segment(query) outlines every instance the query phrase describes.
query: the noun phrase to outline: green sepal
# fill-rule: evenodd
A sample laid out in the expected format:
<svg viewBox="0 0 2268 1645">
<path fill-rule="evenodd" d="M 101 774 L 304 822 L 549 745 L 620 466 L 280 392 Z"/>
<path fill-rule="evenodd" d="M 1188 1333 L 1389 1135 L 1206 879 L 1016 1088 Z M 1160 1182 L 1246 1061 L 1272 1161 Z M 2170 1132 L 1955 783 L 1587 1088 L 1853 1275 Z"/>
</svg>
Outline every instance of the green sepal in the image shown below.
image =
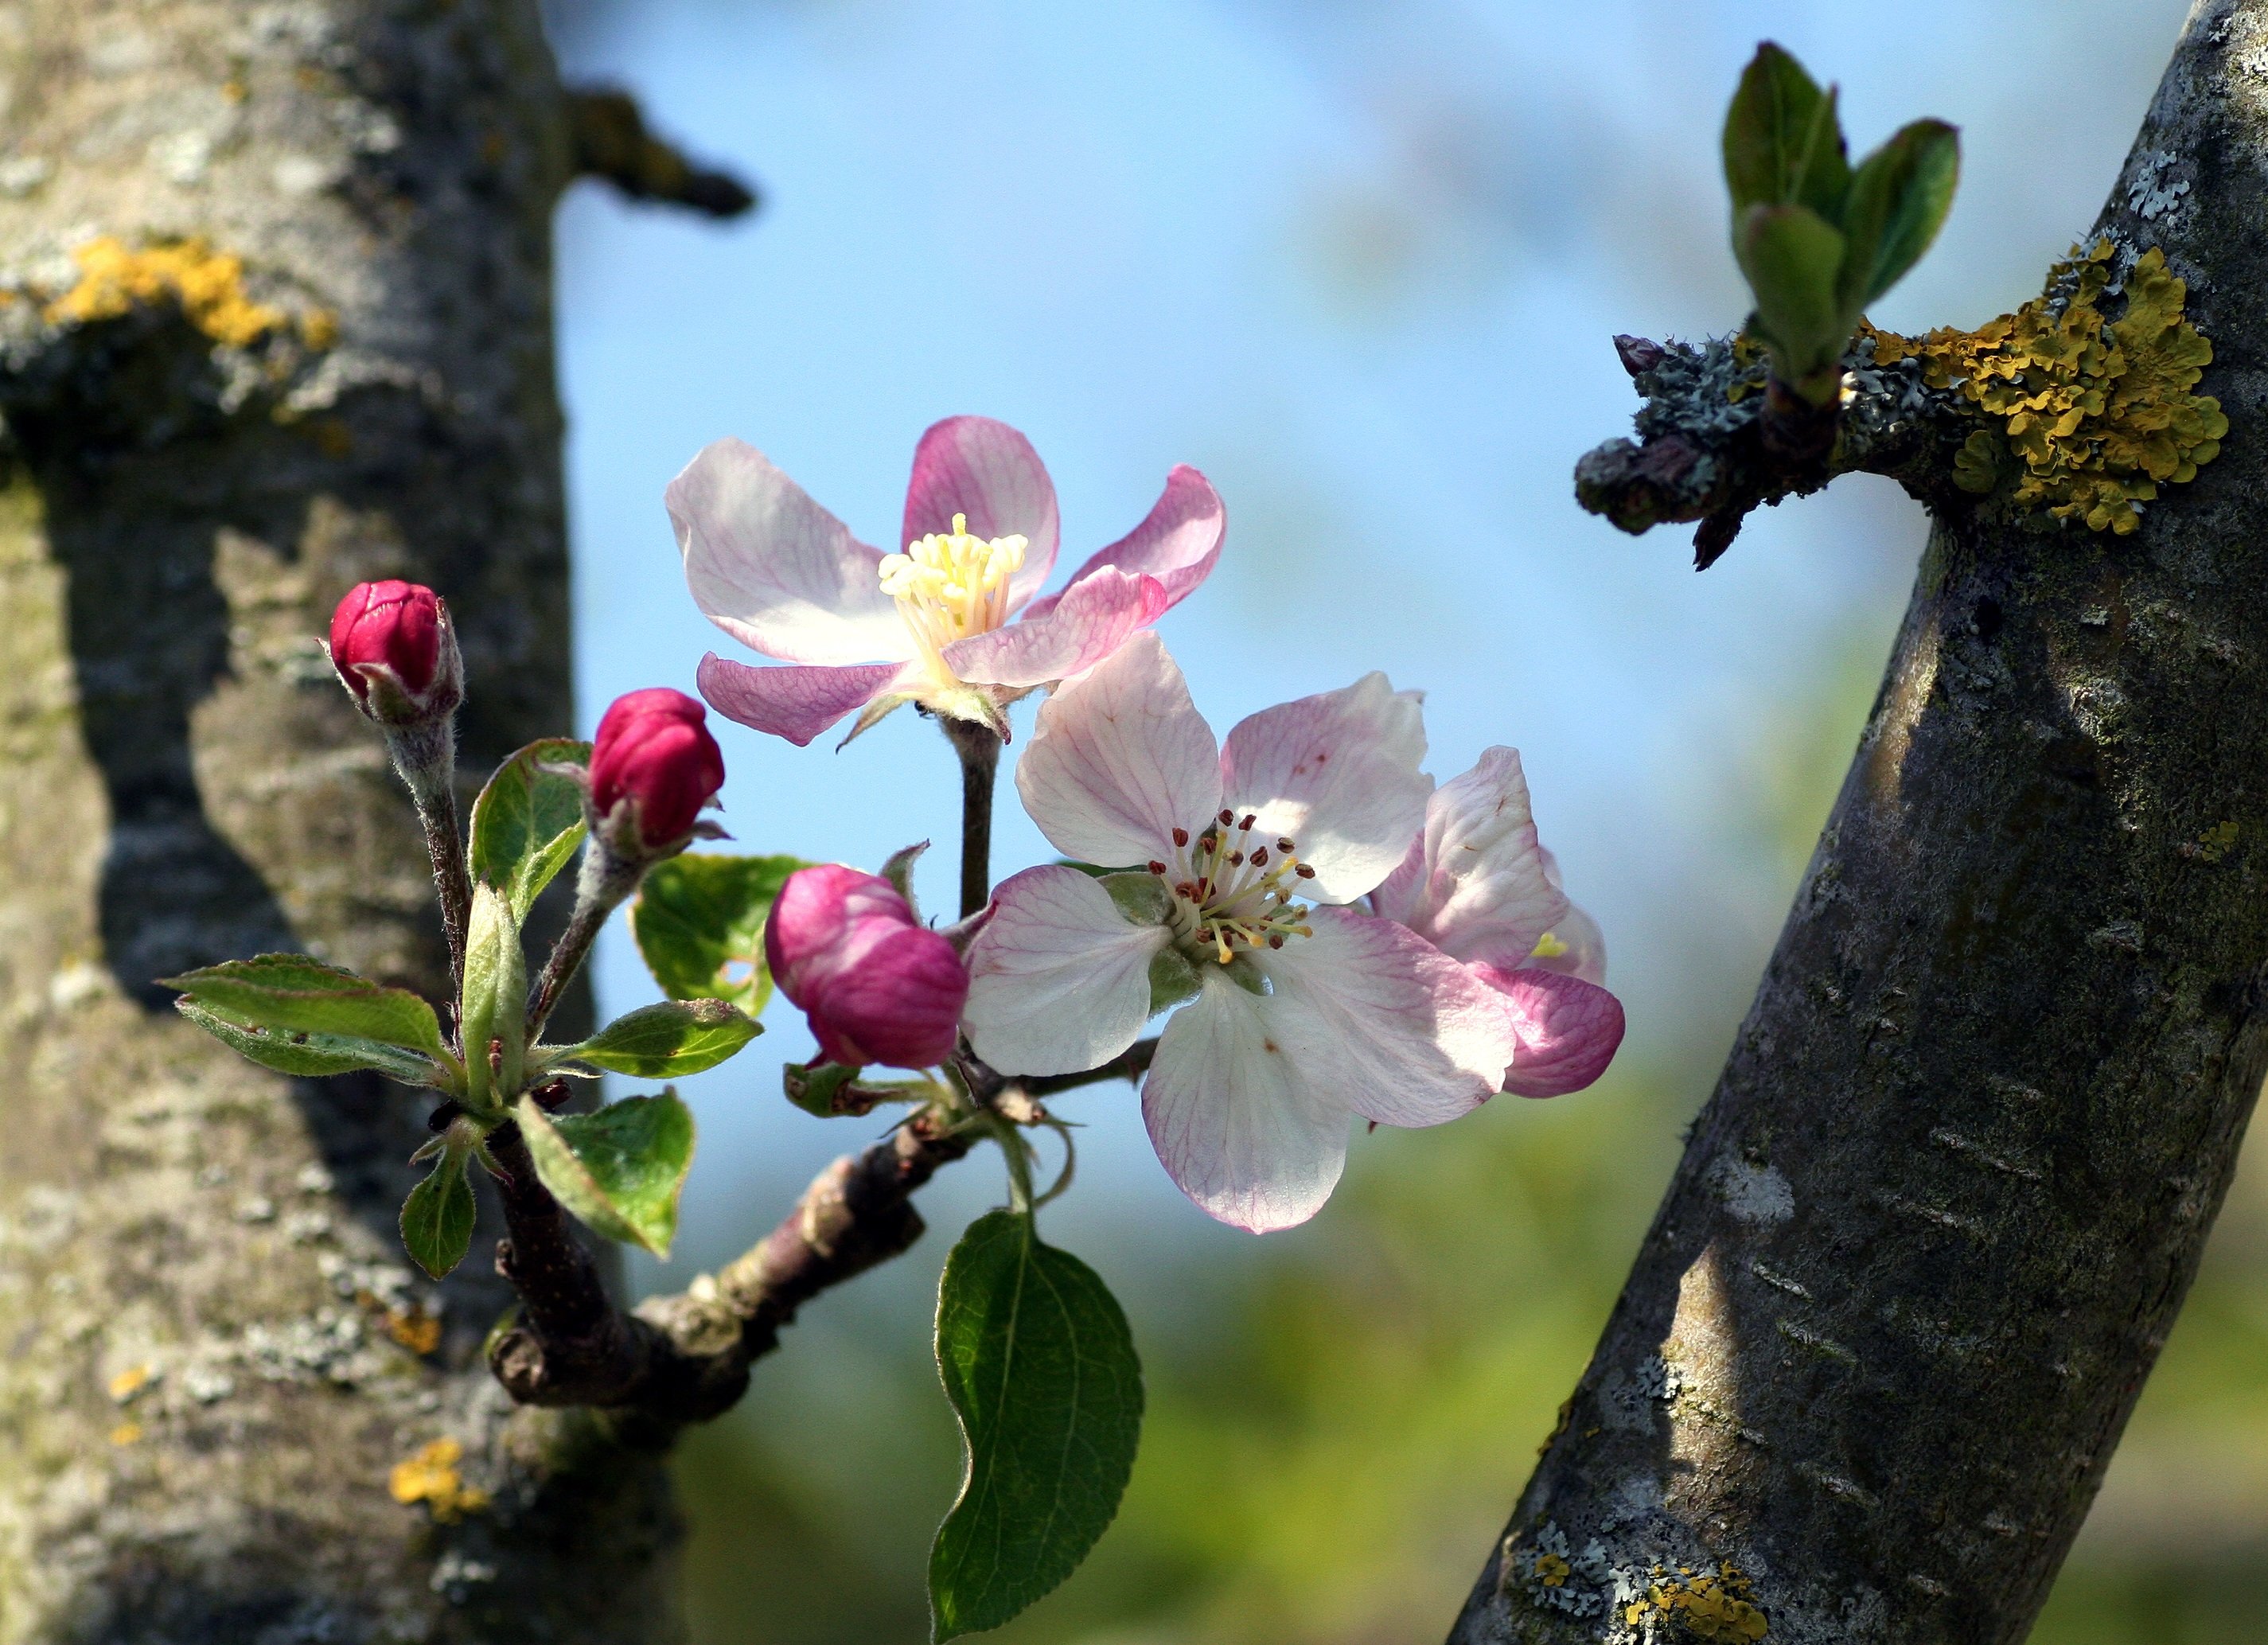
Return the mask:
<svg viewBox="0 0 2268 1645">
<path fill-rule="evenodd" d="M 1952 203 L 1959 176 L 1959 144 L 1956 129 L 1939 120 L 1922 120 L 1908 124 L 1862 161 L 1853 176 L 1842 223 L 1849 242 L 1837 291 L 1844 306 L 1855 314 L 1885 293 L 1923 256 L 1940 229 Z"/>
<path fill-rule="evenodd" d="M 1132 924 L 1152 926 L 1163 925 L 1172 911 L 1174 898 L 1160 878 L 1145 871 L 1109 873 L 1100 876 L 1098 881 L 1121 914 Z"/>
<path fill-rule="evenodd" d="M 525 746 L 500 764 L 475 801 L 471 813 L 469 860 L 473 874 L 502 893 L 518 921 L 524 922 L 541 892 L 573 856 L 586 831 L 582 787 L 571 776 L 541 769 L 545 765 L 588 765 L 592 745 L 571 739 L 543 739 Z"/>
<path fill-rule="evenodd" d="M 975 1221 L 950 1254 L 940 1285 L 936 1343 L 940 1376 L 961 1429 L 968 1457 L 961 1491 L 933 1542 L 928 1568 L 933 1641 L 1003 1625 L 1059 1585 L 1081 1562 L 1114 1517 L 1135 1458 L 1144 1402 L 1139 1364 L 1124 1315 L 1100 1277 L 1079 1259 L 1040 1242 L 1029 1214 L 998 1210 Z"/>
<path fill-rule="evenodd" d="M 717 853 L 684 853 L 648 871 L 632 910 L 630 924 L 641 955 L 663 992 L 674 1000 L 711 998 L 728 1000 L 753 1016 L 762 1013 L 772 987 L 763 955 L 763 929 L 772 904 L 787 877 L 809 864 L 792 856 L 747 856 Z"/>
<path fill-rule="evenodd" d="M 1749 208 L 1735 240 L 1739 260 L 1756 300 L 1752 328 L 1772 350 L 1774 373 L 1789 387 L 1817 403 L 1827 403 L 1839 388 L 1841 357 L 1859 315 L 1841 305 L 1836 286 L 1846 245 L 1842 232 L 1813 211 L 1800 205 L 1757 206 Z"/>
<path fill-rule="evenodd" d="M 666 1258 L 676 1229 L 679 1199 L 695 1148 L 695 1127 L 690 1111 L 670 1088 L 658 1095 L 629 1097 L 589 1114 L 550 1116 L 529 1097 L 522 1097 L 514 1111 L 540 1178 L 565 1207 L 595 1232 Z"/>
<path fill-rule="evenodd" d="M 439 1060 L 446 1055 L 436 1014 L 423 999 L 408 990 L 388 987 L 301 955 L 272 954 L 215 965 L 159 981 L 211 1014 L 243 1027 L 284 1034 L 321 1035 L 398 1047 Z"/>
<path fill-rule="evenodd" d="M 454 1091 L 462 1081 L 445 1064 L 400 1047 L 352 1036 L 276 1030 L 232 1020 L 183 997 L 174 1003 L 182 1016 L 253 1062 L 278 1073 L 298 1077 L 318 1077 L 372 1068 L 405 1085 L 431 1087 Z"/>
<path fill-rule="evenodd" d="M 861 1069 L 858 1066 L 824 1061 L 816 1065 L 787 1064 L 783 1066 L 783 1092 L 793 1105 L 819 1118 L 830 1118 L 862 1114 L 872 1110 L 872 1102 L 861 1105 L 848 1096 Z"/>
<path fill-rule="evenodd" d="M 467 1073 L 467 1105 L 476 1112 L 492 1112 L 521 1090 L 525 1057 L 527 977 L 519 923 L 503 893 L 485 882 L 475 882 L 468 933 L 460 1021 Z M 492 1041 L 501 1047 L 497 1067 L 491 1068 L 490 1049 Z"/>
<path fill-rule="evenodd" d="M 401 1213 L 400 1228 L 407 1252 L 431 1278 L 440 1280 L 465 1258 L 474 1230 L 477 1209 L 467 1171 L 475 1140 L 461 1121 L 453 1126 L 432 1171 L 410 1191 Z"/>
<path fill-rule="evenodd" d="M 639 1078 L 669 1078 L 694 1074 L 723 1063 L 762 1031 L 760 1024 L 728 1002 L 715 999 L 659 1002 L 627 1013 L 579 1044 L 545 1052 L 546 1066 L 570 1060 Z"/>
<path fill-rule="evenodd" d="M 880 876 L 888 882 L 919 919 L 918 904 L 913 883 L 913 870 L 919 859 L 929 848 L 930 841 L 924 840 L 892 853 L 880 870 Z"/>
<path fill-rule="evenodd" d="M 1169 945 L 1160 948 L 1152 958 L 1147 972 L 1150 994 L 1149 1012 L 1152 1017 L 1195 998 L 1200 991 L 1199 977 L 1195 963 L 1177 948 Z"/>
<path fill-rule="evenodd" d="M 1770 41 L 1762 43 L 1742 77 L 1727 113 L 1722 136 L 1723 162 L 1736 225 L 1753 205 L 1800 204 L 1831 224 L 1840 221 L 1851 173 L 1833 87 L 1822 91 L 1792 55 Z"/>
</svg>

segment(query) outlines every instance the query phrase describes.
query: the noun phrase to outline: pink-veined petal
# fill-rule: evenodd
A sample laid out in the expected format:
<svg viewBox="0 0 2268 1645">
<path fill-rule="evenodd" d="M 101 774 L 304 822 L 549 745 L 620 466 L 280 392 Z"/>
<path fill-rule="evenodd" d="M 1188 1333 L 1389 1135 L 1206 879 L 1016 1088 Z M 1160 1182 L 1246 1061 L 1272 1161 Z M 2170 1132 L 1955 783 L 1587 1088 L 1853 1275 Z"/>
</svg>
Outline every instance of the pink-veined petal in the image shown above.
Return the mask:
<svg viewBox="0 0 2268 1645">
<path fill-rule="evenodd" d="M 697 606 L 719 628 L 757 652 L 792 662 L 839 666 L 911 658 L 915 646 L 894 601 L 880 587 L 880 552 L 854 540 L 847 528 L 754 447 L 729 437 L 706 446 L 667 486 L 664 499 L 682 554 L 687 581 Z"/>
<path fill-rule="evenodd" d="M 1028 812 L 1047 839 L 1071 858 L 1110 867 L 1173 858 L 1172 829 L 1200 829 L 1220 807 L 1220 763 L 1212 734 L 1193 705 L 1182 675 L 1153 632 L 1135 633 L 1103 662 L 1064 684 L 1040 707 L 1032 740 L 1016 766 L 1017 788 Z"/>
<path fill-rule="evenodd" d="M 703 698 L 726 718 L 804 746 L 847 714 L 884 694 L 908 668 L 895 661 L 850 667 L 793 666 L 753 667 L 705 654 L 696 672 L 697 687 Z"/>
<path fill-rule="evenodd" d="M 1552 940 L 1550 954 L 1533 954 L 1521 963 L 1577 977 L 1592 983 L 1604 985 L 1607 967 L 1607 950 L 1602 928 L 1589 912 L 1570 902 L 1549 935 Z M 1545 875 L 1555 890 L 1563 890 L 1563 882 L 1555 854 L 1547 847 L 1541 847 L 1540 852 Z"/>
<path fill-rule="evenodd" d="M 946 418 L 925 431 L 917 446 L 905 503 L 899 550 L 924 535 L 951 532 L 954 514 L 965 514 L 968 534 L 987 540 L 1020 534 L 1027 540 L 1024 564 L 1010 580 L 1010 612 L 1024 605 L 1046 583 L 1058 551 L 1058 508 L 1052 482 L 1031 443 L 1021 432 L 998 420 L 970 415 Z"/>
<path fill-rule="evenodd" d="M 1418 770 L 1426 749 L 1418 692 L 1395 692 L 1383 674 L 1373 673 L 1351 686 L 1281 704 L 1249 716 L 1230 732 L 1222 756 L 1222 780 L 1228 809 L 1258 815 L 1256 835 L 1292 837 L 1300 859 L 1316 871 L 1302 889 L 1325 902 L 1345 903 L 1373 889 L 1401 862 L 1423 824 L 1432 782 Z"/>
<path fill-rule="evenodd" d="M 1049 611 L 954 642 L 944 649 L 945 662 L 958 678 L 972 682 L 1023 689 L 1067 678 L 1098 664 L 1164 609 L 1163 591 L 1154 579 L 1105 569 L 1075 583 Z"/>
<path fill-rule="evenodd" d="M 1608 1068 L 1624 1036 L 1626 1019 L 1618 999 L 1605 988 L 1572 975 L 1530 967 L 1506 971 L 1488 965 L 1469 968 L 1510 1003 L 1521 1041 L 1502 1082 L 1506 1091 L 1529 1097 L 1549 1097 L 1580 1089 L 1594 1082 Z"/>
<path fill-rule="evenodd" d="M 1508 747 L 1486 749 L 1473 769 L 1435 790 L 1428 801 L 1424 831 L 1401 865 L 1372 894 L 1372 904 L 1384 916 L 1405 925 L 1454 958 L 1516 965 L 1567 911 L 1567 900 L 1545 871 L 1519 755 Z"/>
<path fill-rule="evenodd" d="M 1177 603 L 1205 579 L 1216 564 L 1226 535 L 1225 506 L 1209 482 L 1195 468 L 1178 464 L 1170 473 L 1160 497 L 1144 520 L 1127 536 L 1094 554 L 1073 575 L 1072 585 L 1105 566 L 1156 579 L 1164 591 L 1166 609 Z M 1028 614 L 1035 619 L 1054 608 L 1064 594 L 1035 601 Z"/>
<path fill-rule="evenodd" d="M 1351 1116 L 1345 1109 L 1321 1100 L 1304 1084 L 1270 1027 L 1272 1000 L 1249 993 L 1213 968 L 1203 969 L 1199 998 L 1169 1020 L 1142 1088 L 1143 1114 L 1152 1141 L 1170 1177 L 1195 1204 L 1219 1221 L 1260 1234 L 1306 1222 L 1326 1202 L 1343 1171 Z"/>
<path fill-rule="evenodd" d="M 1027 869 L 1002 882 L 994 894 L 994 913 L 968 949 L 969 989 L 961 1020 L 978 1058 L 1003 1073 L 1033 1075 L 1083 1072 L 1117 1056 L 1136 1040 L 1149 1014 L 1151 960 L 1171 938 L 1165 926 L 1131 924 L 1094 878 L 1068 867 L 1048 865 Z"/>
<path fill-rule="evenodd" d="M 1329 1101 L 1382 1124 L 1415 1128 L 1443 1123 L 1471 1111 L 1496 1092 L 1520 1045 L 1514 1014 L 1486 981 L 1394 921 L 1344 909 L 1319 907 L 1309 916 L 1314 935 L 1289 940 L 1280 950 L 1256 950 L 1253 958 L 1273 985 L 1271 1017 L 1280 1042 L 1307 1086 Z"/>
</svg>

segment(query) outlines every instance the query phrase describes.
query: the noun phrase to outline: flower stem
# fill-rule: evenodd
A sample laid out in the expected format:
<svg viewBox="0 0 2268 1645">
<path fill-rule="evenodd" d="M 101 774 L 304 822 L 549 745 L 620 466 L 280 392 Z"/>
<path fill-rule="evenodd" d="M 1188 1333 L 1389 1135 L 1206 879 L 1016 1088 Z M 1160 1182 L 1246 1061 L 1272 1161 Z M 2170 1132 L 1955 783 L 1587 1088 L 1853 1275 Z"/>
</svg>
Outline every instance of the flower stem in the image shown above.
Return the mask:
<svg viewBox="0 0 2268 1645">
<path fill-rule="evenodd" d="M 1094 1069 L 1078 1073 L 1010 1080 L 1008 1083 L 1020 1088 L 1030 1096 L 1038 1097 L 1114 1080 L 1138 1080 L 1150 1066 L 1160 1042 L 1154 1037 L 1138 1042 L 1112 1060 Z"/>
<path fill-rule="evenodd" d="M 990 899 L 990 883 L 989 866 L 994 787 L 1002 745 L 1001 737 L 986 726 L 950 718 L 941 718 L 941 722 L 960 758 L 962 770 L 962 815 L 960 916 L 964 918 L 980 911 Z"/>
<path fill-rule="evenodd" d="M 586 845 L 578 882 L 576 901 L 568 924 L 553 948 L 538 978 L 526 1008 L 526 1043 L 534 1044 L 569 983 L 587 955 L 610 915 L 637 888 L 649 863 L 619 857 L 605 839 L 594 832 Z"/>
<path fill-rule="evenodd" d="M 472 892 L 454 783 L 453 729 L 446 719 L 431 725 L 388 733 L 389 753 L 409 791 L 423 829 L 434 877 L 451 970 L 452 1000 L 460 997 Z"/>
</svg>

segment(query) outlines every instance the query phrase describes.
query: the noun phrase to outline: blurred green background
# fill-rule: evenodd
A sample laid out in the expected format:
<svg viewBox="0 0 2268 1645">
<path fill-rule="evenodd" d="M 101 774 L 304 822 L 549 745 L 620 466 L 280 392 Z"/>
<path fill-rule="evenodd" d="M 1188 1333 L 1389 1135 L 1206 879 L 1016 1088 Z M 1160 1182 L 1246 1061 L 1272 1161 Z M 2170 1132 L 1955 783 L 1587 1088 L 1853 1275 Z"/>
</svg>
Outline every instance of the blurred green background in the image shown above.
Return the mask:
<svg viewBox="0 0 2268 1645">
<path fill-rule="evenodd" d="M 1963 185 L 1941 243 L 1874 316 L 1897 330 L 1979 321 L 2028 298 L 2110 188 L 2187 7 L 2181 0 L 555 0 L 556 39 L 571 73 L 635 85 L 656 125 L 762 184 L 764 210 L 725 231 L 578 189 L 561 213 L 561 353 L 571 420 L 582 721 L 622 690 L 689 679 L 710 631 L 679 582 L 659 490 L 703 443 L 734 432 L 762 446 L 871 542 L 890 536 L 913 438 L 937 416 L 980 410 L 1030 432 L 1062 494 L 1069 563 L 1135 521 L 1174 461 L 1195 461 L 1221 487 L 1233 525 L 1219 574 L 1162 626 L 1214 724 L 1377 667 L 1426 690 L 1434 772 L 1452 776 L 1491 741 L 1522 748 L 1544 836 L 1606 930 L 1632 1033 L 1618 1065 L 1594 1090 L 1543 1104 L 1505 1098 L 1450 1127 L 1359 1138 L 1346 1184 L 1312 1225 L 1259 1242 L 1208 1223 L 1164 1183 L 1122 1086 L 1055 1104 L 1084 1124 L 1079 1186 L 1046 1215 L 1049 1237 L 1094 1264 L 1125 1302 L 1147 1369 L 1151 1414 L 1120 1520 L 1077 1576 L 1000 1635 L 1005 1645 L 1356 1645 L 1441 1638 L 1578 1375 L 1741 1015 L 1857 735 L 1911 577 L 1922 520 L 1893 487 L 1860 478 L 1756 518 L 1720 566 L 1694 578 L 1682 531 L 1628 540 L 1574 508 L 1569 468 L 1632 409 L 1609 337 L 1725 331 L 1742 319 L 1714 143 L 1733 78 L 1759 38 L 1777 38 L 1841 87 L 1858 147 L 1926 113 L 1963 127 Z M 908 1258 L 808 1309 L 736 1413 L 684 1446 L 688 1593 L 700 1645 L 916 1645 L 928 1539 L 958 1483 L 958 1442 L 926 1349 L 937 1270 L 962 1223 L 1003 1194 L 996 1162 L 977 1156 L 924 1191 L 932 1232 Z M 2268 1163 L 2248 1162 L 2180 1323 L 2038 1634 L 2049 1645 L 2227 1645 L 2261 1637 L 2250 1581 L 2268 1574 Z M 877 864 L 909 838 L 952 839 L 954 766 L 934 730 L 901 715 L 837 757 L 721 727 L 740 847 Z M 686 1088 L 703 1130 L 679 1251 L 638 1283 L 674 1287 L 759 1237 L 821 1163 L 880 1129 L 789 1110 L 776 1071 L 809 1047 L 801 1023 L 776 1007 L 763 1042 Z M 599 980 L 611 1010 L 652 997 L 628 944 L 609 937 Z M 997 859 L 1004 874 L 1045 852 L 1009 800 Z"/>
</svg>

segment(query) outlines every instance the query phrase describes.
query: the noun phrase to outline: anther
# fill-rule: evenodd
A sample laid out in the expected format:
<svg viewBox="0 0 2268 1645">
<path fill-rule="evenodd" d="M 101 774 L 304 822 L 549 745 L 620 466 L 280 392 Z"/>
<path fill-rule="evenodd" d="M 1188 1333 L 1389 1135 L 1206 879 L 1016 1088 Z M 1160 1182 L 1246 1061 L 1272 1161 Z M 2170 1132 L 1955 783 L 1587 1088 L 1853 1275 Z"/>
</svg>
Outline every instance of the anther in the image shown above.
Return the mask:
<svg viewBox="0 0 2268 1645">
<path fill-rule="evenodd" d="M 1276 842 L 1278 850 L 1287 854 L 1295 851 L 1295 842 L 1291 838 L 1279 837 Z"/>
<path fill-rule="evenodd" d="M 1223 826 L 1230 826 L 1234 821 L 1234 815 L 1231 810 L 1224 809 L 1219 815 L 1219 822 Z"/>
<path fill-rule="evenodd" d="M 1264 845 L 1255 849 L 1251 853 L 1250 861 L 1254 867 L 1264 867 L 1269 859 L 1269 851 Z"/>
<path fill-rule="evenodd" d="M 1293 872 L 1300 877 L 1305 879 L 1312 879 L 1315 877 L 1315 870 L 1307 863 L 1299 863 Z"/>
<path fill-rule="evenodd" d="M 1180 827 L 1174 827 L 1172 830 L 1172 837 L 1176 848 L 1186 848 L 1190 841 L 1188 830 Z"/>
<path fill-rule="evenodd" d="M 1167 865 L 1161 861 L 1151 860 L 1146 865 L 1148 871 L 1154 874 L 1162 875 L 1167 872 Z"/>
<path fill-rule="evenodd" d="M 1239 826 L 1243 830 L 1248 831 L 1254 828 L 1256 822 L 1256 814 L 1247 814 L 1241 820 Z"/>
<path fill-rule="evenodd" d="M 1243 852 L 1230 852 L 1227 860 L 1233 865 L 1241 867 L 1246 860 Z"/>
<path fill-rule="evenodd" d="M 1268 944 L 1271 949 L 1281 949 L 1284 946 L 1284 936 L 1280 933 L 1270 933 L 1268 939 Z"/>
</svg>

